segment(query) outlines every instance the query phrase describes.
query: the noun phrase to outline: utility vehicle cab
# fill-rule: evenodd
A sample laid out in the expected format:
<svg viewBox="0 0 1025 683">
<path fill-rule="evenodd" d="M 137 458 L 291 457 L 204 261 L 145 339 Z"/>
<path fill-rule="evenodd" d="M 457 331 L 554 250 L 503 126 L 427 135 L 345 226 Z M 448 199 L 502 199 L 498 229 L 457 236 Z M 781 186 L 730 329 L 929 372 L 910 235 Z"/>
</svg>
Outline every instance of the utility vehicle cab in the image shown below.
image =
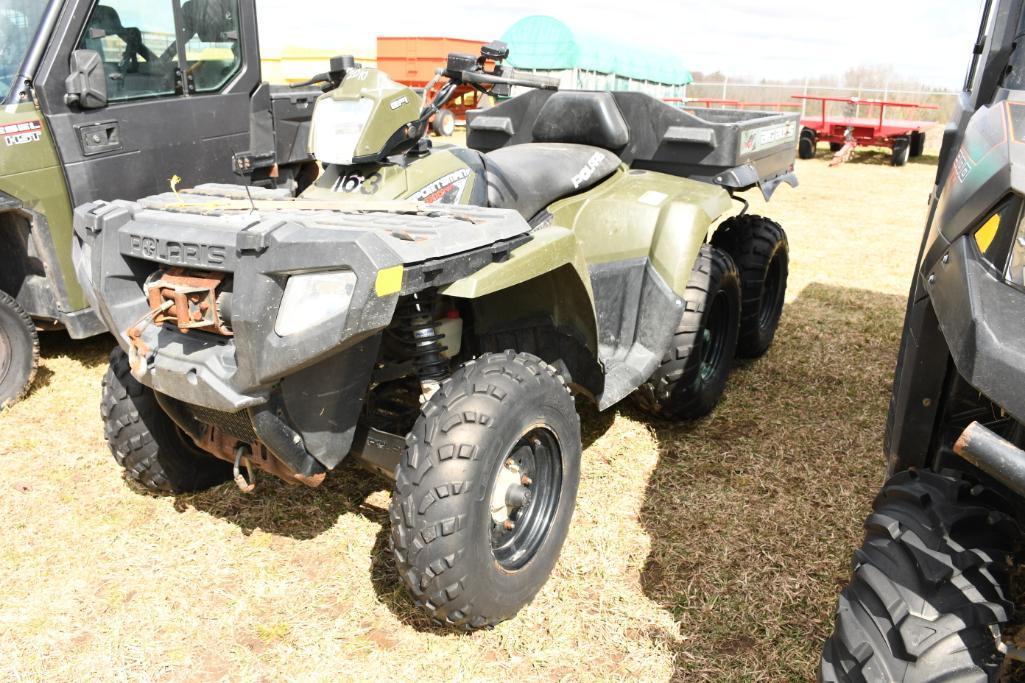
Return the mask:
<svg viewBox="0 0 1025 683">
<path fill-rule="evenodd" d="M 0 405 L 17 399 L 26 389 L 34 372 L 36 329 L 64 328 L 76 339 L 105 330 L 89 309 L 71 266 L 72 207 L 98 199 L 134 199 L 167 189 L 171 178 L 178 175 L 184 184 L 239 181 L 232 164 L 235 153 L 251 179 L 260 185 L 294 187 L 312 179 L 317 170 L 305 150 L 308 123 L 318 91 L 280 89 L 261 82 L 254 0 L 0 0 Z"/>
</svg>

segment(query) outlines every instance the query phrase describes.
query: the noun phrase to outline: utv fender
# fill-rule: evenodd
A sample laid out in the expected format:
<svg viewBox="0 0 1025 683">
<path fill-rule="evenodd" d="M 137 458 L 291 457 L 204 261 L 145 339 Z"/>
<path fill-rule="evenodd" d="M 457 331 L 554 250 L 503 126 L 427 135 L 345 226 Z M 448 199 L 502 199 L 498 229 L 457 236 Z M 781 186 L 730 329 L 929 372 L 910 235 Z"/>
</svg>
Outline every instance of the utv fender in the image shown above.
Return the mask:
<svg viewBox="0 0 1025 683">
<path fill-rule="evenodd" d="M 491 264 L 441 290 L 443 295 L 471 300 L 478 333 L 487 332 L 511 320 L 547 317 L 558 327 L 567 327 L 577 331 L 588 348 L 597 358 L 597 326 L 590 277 L 574 233 L 566 228 L 548 226 L 533 233 L 531 241 L 516 249 L 506 261 Z"/>
</svg>

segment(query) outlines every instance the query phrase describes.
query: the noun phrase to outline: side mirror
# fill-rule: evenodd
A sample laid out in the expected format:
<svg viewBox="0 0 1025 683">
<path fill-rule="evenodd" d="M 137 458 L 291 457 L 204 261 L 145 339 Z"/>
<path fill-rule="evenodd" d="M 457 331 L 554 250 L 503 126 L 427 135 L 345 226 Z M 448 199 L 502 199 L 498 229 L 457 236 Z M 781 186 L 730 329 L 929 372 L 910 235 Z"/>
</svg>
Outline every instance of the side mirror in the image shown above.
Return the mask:
<svg viewBox="0 0 1025 683">
<path fill-rule="evenodd" d="M 101 108 L 107 105 L 106 75 L 100 54 L 93 50 L 82 49 L 73 51 L 71 55 L 70 66 L 70 74 L 65 81 L 66 93 L 64 98 L 67 105 L 76 105 L 83 109 L 94 109 Z"/>
</svg>

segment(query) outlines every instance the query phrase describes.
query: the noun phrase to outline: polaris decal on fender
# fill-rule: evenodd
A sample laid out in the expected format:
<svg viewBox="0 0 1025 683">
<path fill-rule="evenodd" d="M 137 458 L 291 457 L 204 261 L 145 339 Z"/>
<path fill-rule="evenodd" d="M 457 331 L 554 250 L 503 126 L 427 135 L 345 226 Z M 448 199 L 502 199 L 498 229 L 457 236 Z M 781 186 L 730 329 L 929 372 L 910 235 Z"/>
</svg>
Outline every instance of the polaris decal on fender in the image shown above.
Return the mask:
<svg viewBox="0 0 1025 683">
<path fill-rule="evenodd" d="M 0 135 L 3 135 L 6 146 L 11 146 L 35 142 L 38 142 L 41 138 L 42 127 L 40 121 L 34 120 L 0 126 Z"/>
<path fill-rule="evenodd" d="M 469 169 L 463 168 L 444 176 L 415 192 L 408 198 L 417 201 L 422 201 L 429 204 L 456 204 L 467 183 L 471 173 Z"/>
<path fill-rule="evenodd" d="M 594 173 L 606 159 L 605 153 L 599 152 L 595 152 L 595 154 L 591 157 L 583 168 L 576 174 L 572 177 L 572 182 L 575 189 L 579 189 L 581 185 L 588 181 L 592 177 Z"/>
</svg>

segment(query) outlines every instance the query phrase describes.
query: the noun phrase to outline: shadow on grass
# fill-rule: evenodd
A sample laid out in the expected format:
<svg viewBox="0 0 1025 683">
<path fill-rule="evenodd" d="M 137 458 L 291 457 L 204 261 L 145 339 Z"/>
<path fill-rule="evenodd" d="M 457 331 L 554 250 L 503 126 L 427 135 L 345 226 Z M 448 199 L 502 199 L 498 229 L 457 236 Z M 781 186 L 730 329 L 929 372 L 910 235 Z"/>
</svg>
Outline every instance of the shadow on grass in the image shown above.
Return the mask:
<svg viewBox="0 0 1025 683">
<path fill-rule="evenodd" d="M 652 633 L 651 638 L 673 650 L 678 680 L 805 680 L 813 678 L 821 643 L 831 628 L 836 596 L 848 576 L 851 553 L 860 540 L 862 519 L 883 475 L 881 442 L 905 301 L 904 297 L 812 284 L 787 308 L 773 348 L 762 359 L 737 363 L 721 404 L 710 416 L 692 423 L 650 422 L 659 442 L 659 459 L 647 485 L 640 520 L 652 542 L 639 579 L 645 594 L 673 615 L 678 631 Z"/>
<path fill-rule="evenodd" d="M 84 367 L 90 369 L 106 364 L 109 351 L 117 344 L 110 335 L 104 334 L 83 340 L 72 339 L 65 331 L 39 332 L 40 357 L 44 364 L 38 368 L 32 383 L 26 395 L 26 399 L 37 391 L 49 385 L 55 374 L 44 362 L 50 358 L 68 357 L 77 361 Z"/>
<path fill-rule="evenodd" d="M 845 164 L 860 164 L 878 166 L 892 166 L 892 151 L 886 148 L 870 147 L 859 147 L 853 153 L 851 157 Z M 921 156 L 908 159 L 907 165 L 938 166 L 938 158 L 936 154 L 925 153 Z M 832 159 L 833 153 L 821 147 L 816 153 L 816 157 L 827 161 Z"/>
</svg>

